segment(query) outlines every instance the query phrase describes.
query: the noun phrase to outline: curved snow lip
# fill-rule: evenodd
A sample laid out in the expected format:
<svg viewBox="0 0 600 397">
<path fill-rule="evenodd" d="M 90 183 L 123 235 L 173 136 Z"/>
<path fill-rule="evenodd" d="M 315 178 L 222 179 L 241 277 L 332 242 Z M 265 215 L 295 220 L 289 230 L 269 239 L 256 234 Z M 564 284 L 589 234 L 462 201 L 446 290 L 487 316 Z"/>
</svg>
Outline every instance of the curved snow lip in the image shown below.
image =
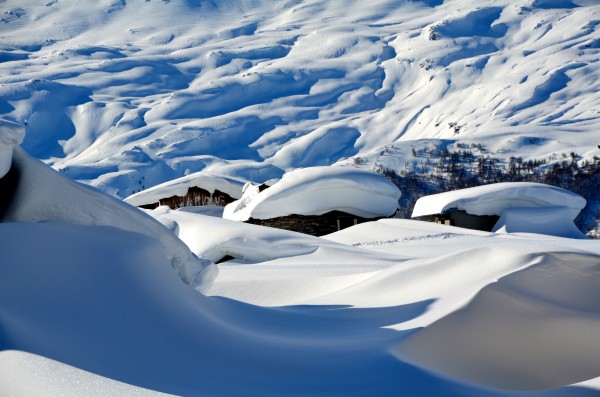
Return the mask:
<svg viewBox="0 0 600 397">
<path fill-rule="evenodd" d="M 302 215 L 321 215 L 334 210 L 344 211 L 361 217 L 372 218 L 392 215 L 398 207 L 398 201 L 401 195 L 400 190 L 383 176 L 353 168 L 325 166 L 297 169 L 284 175 L 280 181 L 271 187 L 260 192 L 258 188 L 245 187 L 243 198 L 226 206 L 223 217 L 231 220 L 244 221 L 250 219 L 269 219 L 293 214 Z"/>
<path fill-rule="evenodd" d="M 24 126 L 14 122 L 3 119 L 0 119 L 0 178 L 4 176 L 9 170 L 11 166 L 13 153 L 13 148 L 21 144 L 25 135 L 25 130 Z"/>
<path fill-rule="evenodd" d="M 537 264 L 508 275 L 485 287 L 463 308 L 445 317 L 401 342 L 393 351 L 397 356 L 420 367 L 465 381 L 501 389 L 520 390 L 539 390 L 565 386 L 597 377 L 600 372 L 600 310 L 597 304 L 600 294 L 597 286 L 600 281 L 600 257 L 596 255 L 570 252 L 553 252 L 539 255 Z"/>
<path fill-rule="evenodd" d="M 573 221 L 572 210 L 567 207 L 547 207 L 545 208 L 509 208 L 505 210 L 497 222 L 492 231 L 496 233 L 531 233 L 549 235 L 560 237 L 585 239 L 586 237 L 576 226 Z"/>
<path fill-rule="evenodd" d="M 494 215 L 501 216 L 507 208 L 526 208 L 565 207 L 569 212 L 571 219 L 575 219 L 579 213 L 586 205 L 586 200 L 575 193 L 556 187 L 539 183 L 517 182 L 506 182 L 474 187 L 427 196 L 417 200 L 411 218 L 436 214 L 442 214 L 452 209 L 463 210 L 472 215 Z"/>
<path fill-rule="evenodd" d="M 49 221 L 62 222 L 74 225 L 109 226 L 145 235 L 154 238 L 163 248 L 172 267 L 178 274 L 182 281 L 200 289 L 207 287 L 212 283 L 218 271 L 212 262 L 194 255 L 184 243 L 156 220 L 134 207 L 83 184 L 68 179 L 41 162 L 31 157 L 21 147 L 15 147 L 12 165 L 19 171 L 19 181 L 4 218 L 8 222 L 44 222 Z"/>
</svg>

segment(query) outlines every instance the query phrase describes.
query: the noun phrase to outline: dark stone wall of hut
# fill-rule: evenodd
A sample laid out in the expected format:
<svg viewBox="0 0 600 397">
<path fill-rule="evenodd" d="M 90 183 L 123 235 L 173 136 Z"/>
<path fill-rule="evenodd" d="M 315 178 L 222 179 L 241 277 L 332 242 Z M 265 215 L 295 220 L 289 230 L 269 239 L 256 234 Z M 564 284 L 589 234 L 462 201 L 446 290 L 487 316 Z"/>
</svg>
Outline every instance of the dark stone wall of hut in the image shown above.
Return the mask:
<svg viewBox="0 0 600 397">
<path fill-rule="evenodd" d="M 173 196 L 162 199 L 157 203 L 142 205 L 139 207 L 147 209 L 154 209 L 160 206 L 166 205 L 173 209 L 191 206 L 204 206 L 211 205 L 224 206 L 234 201 L 235 199 L 223 192 L 216 190 L 212 194 L 207 190 L 197 187 L 190 187 L 185 196 Z"/>
<path fill-rule="evenodd" d="M 293 231 L 316 236 L 320 236 L 341 230 L 359 223 L 376 220 L 382 218 L 374 218 L 370 219 L 360 217 L 340 211 L 333 211 L 322 215 L 312 216 L 298 215 L 294 214 L 282 217 L 267 219 L 258 219 L 250 218 L 247 223 Z"/>
<path fill-rule="evenodd" d="M 490 216 L 472 215 L 464 211 L 454 211 L 449 213 L 450 218 L 453 220 L 455 226 L 476 230 L 487 231 L 491 232 L 494 226 L 497 222 L 499 220 L 499 216 L 494 215 Z"/>
<path fill-rule="evenodd" d="M 454 210 L 447 213 L 431 215 L 413 218 L 413 219 L 437 223 L 455 226 L 470 229 L 491 232 L 495 224 L 497 223 L 499 216 L 494 215 L 490 216 L 481 216 L 469 214 L 465 211 L 461 210 Z"/>
</svg>

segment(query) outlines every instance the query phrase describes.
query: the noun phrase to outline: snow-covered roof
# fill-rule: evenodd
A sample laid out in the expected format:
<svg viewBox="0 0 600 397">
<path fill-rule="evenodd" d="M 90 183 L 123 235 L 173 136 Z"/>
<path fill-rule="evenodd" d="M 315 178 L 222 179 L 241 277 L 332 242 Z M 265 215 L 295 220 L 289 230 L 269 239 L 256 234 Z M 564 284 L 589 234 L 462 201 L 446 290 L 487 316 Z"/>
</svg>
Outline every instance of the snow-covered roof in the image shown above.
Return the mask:
<svg viewBox="0 0 600 397">
<path fill-rule="evenodd" d="M 336 210 L 367 218 L 372 218 L 392 215 L 396 211 L 401 193 L 397 187 L 383 176 L 354 168 L 322 166 L 301 169 L 297 169 L 284 175 L 280 181 L 269 188 L 260 192 L 257 186 L 246 185 L 242 198 L 226 206 L 223 217 L 229 219 L 243 221 L 250 219 L 269 219 L 293 214 L 302 215 L 320 215 Z"/>
<path fill-rule="evenodd" d="M 504 211 L 509 208 L 522 208 L 567 207 L 573 220 L 586 205 L 586 200 L 575 193 L 557 187 L 536 183 L 514 182 L 486 185 L 432 195 L 420 198 L 415 205 L 412 215 L 413 218 L 422 216 L 445 213 L 451 210 L 463 210 L 472 215 L 494 215 L 501 216 Z"/>
<path fill-rule="evenodd" d="M 158 203 L 159 200 L 174 196 L 185 196 L 190 187 L 198 187 L 213 193 L 216 189 L 236 199 L 241 197 L 243 187 L 246 181 L 238 178 L 210 173 L 200 171 L 183 177 L 160 184 L 132 195 L 123 200 L 130 204 L 136 206 Z"/>
</svg>

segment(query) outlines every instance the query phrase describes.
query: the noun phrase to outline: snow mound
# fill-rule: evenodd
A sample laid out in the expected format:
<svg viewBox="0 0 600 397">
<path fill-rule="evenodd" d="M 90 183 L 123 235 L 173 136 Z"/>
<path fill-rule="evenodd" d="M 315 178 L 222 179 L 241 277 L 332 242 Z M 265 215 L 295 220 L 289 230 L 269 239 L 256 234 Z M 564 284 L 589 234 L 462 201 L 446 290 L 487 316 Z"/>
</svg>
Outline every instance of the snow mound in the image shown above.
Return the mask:
<svg viewBox="0 0 600 397">
<path fill-rule="evenodd" d="M 600 298 L 600 293 L 597 287 L 600 282 L 600 257 L 588 254 L 559 252 L 540 255 L 537 264 L 502 278 L 482 289 L 466 307 L 453 313 L 403 341 L 396 350 L 398 356 L 422 367 L 460 379 L 502 389 L 535 390 L 557 387 L 597 377 L 600 371 L 600 308 L 597 303 Z"/>
<path fill-rule="evenodd" d="M 119 200 L 87 186 L 70 180 L 64 177 L 41 162 L 31 157 L 20 148 L 15 147 L 12 165 L 17 171 L 18 179 L 16 190 L 3 220 L 7 222 L 35 222 L 56 221 L 79 225 L 110 226 L 150 236 L 158 240 L 167 254 L 169 261 L 184 282 L 200 287 L 208 285 L 215 276 L 216 268 L 209 261 L 196 257 L 183 242 L 153 219 L 137 209 Z"/>
<path fill-rule="evenodd" d="M 162 206 L 146 212 L 175 232 L 178 236 L 196 255 L 215 261 L 219 260 L 228 255 L 234 258 L 249 262 L 262 262 L 278 258 L 295 256 L 314 252 L 319 246 L 336 244 L 315 237 L 299 233 L 249 224 L 242 224 L 234 221 L 196 213 L 191 213 L 180 209 L 172 210 L 166 206 Z"/>
<path fill-rule="evenodd" d="M 564 207 L 573 221 L 586 204 L 586 200 L 579 195 L 557 187 L 536 183 L 510 182 L 493 184 L 441 193 L 420 198 L 416 203 L 412 214 L 413 218 L 429 215 L 446 213 L 450 210 L 463 210 L 472 215 L 494 215 L 501 216 L 507 208 L 531 208 Z"/>
<path fill-rule="evenodd" d="M 285 216 L 293 214 L 302 215 L 321 215 L 336 210 L 342 211 L 365 218 L 383 217 L 392 215 L 398 207 L 398 201 L 401 195 L 400 190 L 383 176 L 353 168 L 324 166 L 299 169 L 286 173 L 280 181 L 267 189 L 260 192 L 258 186 L 246 185 L 242 198 L 226 206 L 223 217 L 230 220 L 245 221 L 251 218 L 258 219 L 267 219 Z"/>
<path fill-rule="evenodd" d="M 174 196 L 185 196 L 190 187 L 199 187 L 213 193 L 218 190 L 234 198 L 240 198 L 242 194 L 242 189 L 246 181 L 238 178 L 214 174 L 206 172 L 198 172 L 166 182 L 127 197 L 124 201 L 135 206 L 139 206 L 157 203 L 162 199 Z"/>
<path fill-rule="evenodd" d="M 0 178 L 4 176 L 9 170 L 11 165 L 13 148 L 19 145 L 23 140 L 25 133 L 24 127 L 16 123 L 2 119 L 0 119 Z"/>
<path fill-rule="evenodd" d="M 167 397 L 171 395 L 140 388 L 135 386 L 120 382 L 85 371 L 79 369 L 42 356 L 21 351 L 9 350 L 0 352 L 0 373 L 4 374 L 0 387 L 0 394 L 6 396 L 23 397 L 43 394 L 49 396 L 76 397 L 85 396 L 89 397 L 116 396 L 143 397 Z"/>
<path fill-rule="evenodd" d="M 566 207 L 549 207 L 547 208 L 509 208 L 504 211 L 494 227 L 493 231 L 497 233 L 530 233 L 543 234 L 561 237 L 574 238 L 585 238 L 585 235 L 577 228 L 573 222 L 572 214 L 570 209 Z"/>
</svg>

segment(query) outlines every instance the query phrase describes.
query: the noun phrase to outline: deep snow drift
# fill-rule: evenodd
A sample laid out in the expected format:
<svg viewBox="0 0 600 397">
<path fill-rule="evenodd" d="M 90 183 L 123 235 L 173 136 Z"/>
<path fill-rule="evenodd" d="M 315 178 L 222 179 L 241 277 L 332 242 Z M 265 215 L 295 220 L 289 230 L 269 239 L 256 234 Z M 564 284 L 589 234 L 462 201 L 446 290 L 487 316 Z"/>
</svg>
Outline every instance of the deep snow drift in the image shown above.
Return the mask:
<svg viewBox="0 0 600 397">
<path fill-rule="evenodd" d="M 110 226 L 154 237 L 164 249 L 171 265 L 185 282 L 200 287 L 207 286 L 216 275 L 217 269 L 211 262 L 197 257 L 175 236 L 153 219 L 135 208 L 85 185 L 70 180 L 27 154 L 20 147 L 14 147 L 12 165 L 16 176 L 16 187 L 14 192 L 3 190 L 1 195 L 11 197 L 1 220 L 5 222 L 63 222 L 77 225 Z"/>
<path fill-rule="evenodd" d="M 255 234 L 257 250 L 270 251 L 271 261 L 226 263 L 208 294 L 222 297 L 205 297 L 182 283 L 169 266 L 164 250 L 149 237 L 113 228 L 49 223 L 0 223 L 0 236 L 6 260 L 0 268 L 0 319 L 2 326 L 0 368 L 10 368 L 11 379 L 0 378 L 0 391 L 12 391 L 16 396 L 53 390 L 66 395 L 95 384 L 104 394 L 124 388 L 106 378 L 150 389 L 182 395 L 393 395 L 405 392 L 415 396 L 597 396 L 594 386 L 560 387 L 598 376 L 595 291 L 600 250 L 593 242 L 561 239 L 501 238 L 482 233 L 415 221 L 390 220 L 359 225 L 329 237 L 337 240 L 359 235 L 377 240 L 373 251 L 297 234 L 296 242 L 314 247 L 303 251 L 282 244 L 279 258 L 267 242 L 290 240 L 295 233 L 246 225 L 262 232 Z M 452 339 L 429 336 L 428 330 L 445 333 L 445 318 L 453 319 L 464 305 L 477 305 L 477 314 L 460 323 L 460 348 L 486 351 L 465 356 L 453 350 Z M 219 237 L 211 242 L 214 246 L 227 238 L 234 222 L 173 210 L 188 218 L 179 224 L 180 232 L 190 227 L 206 230 L 209 225 Z M 528 307 L 528 298 L 511 292 L 516 288 L 541 294 L 536 301 L 546 309 L 524 321 L 502 316 L 503 312 Z M 502 299 L 480 305 L 481 297 L 499 278 L 516 302 L 512 307 Z M 36 368 L 41 356 L 82 369 L 77 372 L 53 365 L 43 367 L 32 383 L 28 379 L 28 368 Z M 516 342 L 522 343 L 536 338 L 528 350 L 508 356 L 503 353 Z M 565 323 L 567 334 L 557 328 L 547 340 L 544 324 Z M 556 388 L 530 393 L 505 391 L 505 388 Z M 229 242 L 240 250 L 253 243 L 240 239 Z M 58 385 L 50 376 L 66 373 L 70 376 Z M 394 228 L 403 239 L 386 241 Z M 432 364 L 428 361 L 433 355 L 447 359 Z M 240 301 L 259 302 L 269 308 L 245 304 Z M 478 338 L 481 334 L 493 340 L 488 344 Z M 427 257 L 410 258 L 415 250 Z M 29 356 L 18 355 L 17 351 L 32 352 Z M 125 388 L 124 394 L 140 390 Z M 464 383 L 472 381 L 493 387 Z M 546 274 L 548 266 L 558 270 Z M 529 374 L 525 385 L 522 374 Z"/>
<path fill-rule="evenodd" d="M 351 168 L 326 166 L 297 169 L 284 175 L 281 180 L 265 190 L 260 191 L 259 186 L 247 184 L 241 199 L 226 205 L 223 215 L 225 219 L 244 221 L 251 218 L 258 219 L 267 219 L 285 216 L 293 214 L 300 215 L 321 215 L 336 210 L 367 218 L 373 218 L 389 216 L 393 215 L 398 208 L 401 192 L 397 187 L 383 176 Z"/>
<path fill-rule="evenodd" d="M 565 252 L 555 252 L 537 256 L 534 266 L 502 278 L 497 282 L 485 287 L 463 308 L 404 341 L 397 350 L 399 355 L 423 366 L 460 378 L 497 387 L 530 390 L 550 388 L 595 377 L 600 373 L 600 309 L 597 303 L 600 298 L 600 293 L 597 287 L 600 277 L 600 256 Z"/>
<path fill-rule="evenodd" d="M 0 3 L 0 116 L 28 124 L 23 148 L 69 176 L 121 197 L 174 178 L 200 171 L 240 177 L 260 183 L 295 168 L 331 164 L 347 157 L 361 158 L 384 151 L 382 145 L 401 145 L 398 154 L 380 156 L 378 162 L 401 165 L 421 160 L 411 155 L 411 149 L 435 142 L 436 146 L 484 144 L 488 155 L 561 160 L 563 154 L 578 153 L 581 161 L 599 155 L 597 132 L 600 128 L 600 70 L 598 66 L 600 5 L 594 0 L 549 1 L 435 0 L 374 0 L 369 2 L 337 0 L 278 2 L 261 0 L 199 1 L 109 1 L 85 2 L 10 0 Z"/>
<path fill-rule="evenodd" d="M 67 179 L 25 153 L 29 152 L 64 174 L 121 197 L 180 176 L 185 178 L 166 186 L 178 191 L 196 178 L 218 175 L 260 183 L 297 168 L 341 163 L 367 168 L 392 164 L 399 170 L 421 160 L 411 154 L 422 146 L 445 148 L 484 143 L 482 155 L 559 159 L 573 150 L 575 162 L 598 155 L 600 8 L 596 0 L 400 0 L 347 1 L 185 0 L 177 1 L 107 0 L 86 2 L 9 0 L 0 3 L 0 117 L 25 125 L 23 148 L 14 148 L 23 138 L 23 131 L 9 121 L 0 123 L 1 216 L 0 231 L 0 395 L 156 395 L 154 391 L 189 396 L 434 396 L 577 397 L 600 396 L 598 297 L 600 250 L 599 242 L 511 232 L 523 228 L 523 209 L 505 208 L 499 233 L 488 233 L 410 220 L 391 219 L 365 223 L 319 238 L 202 215 L 200 209 L 143 211 Z M 578 200 L 558 196 L 562 211 L 526 207 L 527 227 L 567 236 Z M 367 181 L 362 197 L 390 204 L 397 193 Z M 306 180 L 301 184 L 343 197 L 344 188 Z M 321 174 L 359 171 L 339 167 Z M 217 273 L 212 262 L 228 257 Z M 294 200 L 297 207 L 314 205 Z"/>
</svg>

